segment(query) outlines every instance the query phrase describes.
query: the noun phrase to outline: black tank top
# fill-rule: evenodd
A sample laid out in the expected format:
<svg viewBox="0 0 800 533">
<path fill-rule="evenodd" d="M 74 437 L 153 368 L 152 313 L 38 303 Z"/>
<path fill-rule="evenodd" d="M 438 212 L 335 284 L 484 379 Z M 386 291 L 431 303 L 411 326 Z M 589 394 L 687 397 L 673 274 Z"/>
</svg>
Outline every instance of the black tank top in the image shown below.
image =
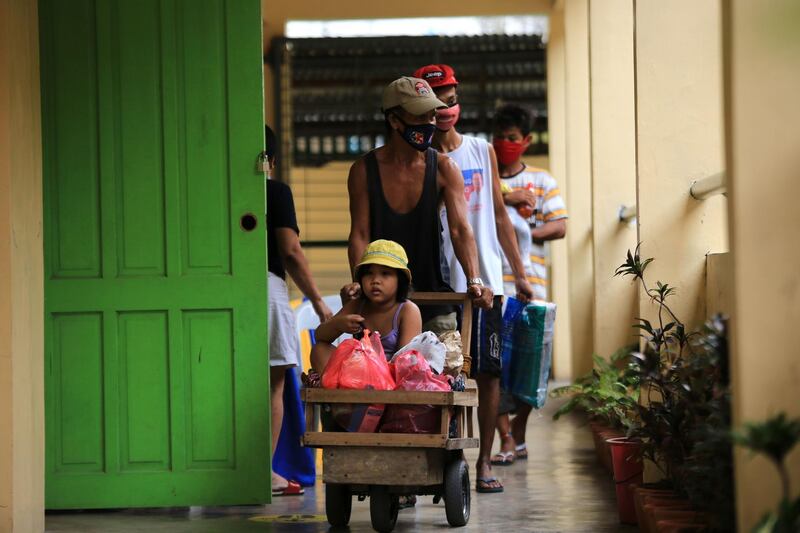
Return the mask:
<svg viewBox="0 0 800 533">
<path fill-rule="evenodd" d="M 409 259 L 409 268 L 412 274 L 414 290 L 428 292 L 453 292 L 443 280 L 440 261 L 441 226 L 438 212 L 439 198 L 437 183 L 437 151 L 429 147 L 425 154 L 426 165 L 422 193 L 417 205 L 405 214 L 396 213 L 386 201 L 383 191 L 378 163 L 374 151 L 369 152 L 365 157 L 369 201 L 370 241 L 381 239 L 393 240 L 403 246 Z M 422 306 L 421 310 L 424 321 L 431 317 L 452 311 L 450 306 Z"/>
</svg>

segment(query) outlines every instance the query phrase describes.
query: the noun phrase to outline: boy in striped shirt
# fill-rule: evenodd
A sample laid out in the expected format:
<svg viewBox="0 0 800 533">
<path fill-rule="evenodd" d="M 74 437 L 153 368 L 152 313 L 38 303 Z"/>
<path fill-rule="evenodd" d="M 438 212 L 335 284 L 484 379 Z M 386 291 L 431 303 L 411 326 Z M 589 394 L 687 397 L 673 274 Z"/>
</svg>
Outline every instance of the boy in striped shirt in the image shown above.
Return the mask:
<svg viewBox="0 0 800 533">
<path fill-rule="evenodd" d="M 531 143 L 532 113 L 525 108 L 515 104 L 505 104 L 497 109 L 494 120 L 493 143 L 498 160 L 504 201 L 514 228 L 521 256 L 535 299 L 548 300 L 545 242 L 565 237 L 567 213 L 555 179 L 544 170 L 528 167 L 519 159 Z M 519 459 L 528 458 L 524 434 L 532 406 L 514 398 L 510 393 L 502 391 L 498 412 L 497 427 L 501 440 L 501 451 L 492 458 L 492 465 L 508 465 Z M 515 296 L 516 292 L 513 274 L 507 261 L 503 258 L 504 292 L 506 296 Z M 513 420 L 509 420 L 509 413 L 517 413 Z"/>
</svg>

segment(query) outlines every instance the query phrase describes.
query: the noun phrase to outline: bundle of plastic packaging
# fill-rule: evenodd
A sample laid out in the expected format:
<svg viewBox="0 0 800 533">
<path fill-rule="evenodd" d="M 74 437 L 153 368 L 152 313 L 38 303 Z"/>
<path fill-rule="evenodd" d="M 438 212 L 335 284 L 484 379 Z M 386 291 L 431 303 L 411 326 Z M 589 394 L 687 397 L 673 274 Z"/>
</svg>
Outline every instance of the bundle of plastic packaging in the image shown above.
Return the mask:
<svg viewBox="0 0 800 533">
<path fill-rule="evenodd" d="M 503 374 L 501 380 L 503 388 L 518 398 L 538 409 L 544 406 L 547 396 L 548 381 L 552 360 L 553 329 L 556 313 L 556 304 L 536 300 L 526 305 L 513 298 L 509 298 L 504 316 L 503 345 Z"/>
<path fill-rule="evenodd" d="M 337 347 L 326 366 L 320 382 L 324 388 L 391 390 L 395 388 L 395 382 L 383 352 L 379 334 L 366 331 L 363 339 L 347 339 Z M 338 424 L 349 431 L 358 432 L 375 432 L 378 426 L 385 409 L 385 404 L 333 404 L 331 408 L 334 419 Z"/>
<path fill-rule="evenodd" d="M 416 391 L 441 391 L 446 392 L 451 390 L 450 379 L 447 375 L 434 375 L 425 358 L 418 352 L 413 350 L 395 356 L 391 364 L 396 382 L 395 390 Z M 441 414 L 440 407 L 431 405 L 388 405 L 379 431 L 386 433 L 436 433 L 440 430 Z"/>
<path fill-rule="evenodd" d="M 460 331 L 454 330 L 452 331 L 446 331 L 439 335 L 439 340 L 444 344 L 446 351 L 445 357 L 444 372 L 449 375 L 457 377 L 463 368 L 464 362 L 462 341 Z"/>
</svg>

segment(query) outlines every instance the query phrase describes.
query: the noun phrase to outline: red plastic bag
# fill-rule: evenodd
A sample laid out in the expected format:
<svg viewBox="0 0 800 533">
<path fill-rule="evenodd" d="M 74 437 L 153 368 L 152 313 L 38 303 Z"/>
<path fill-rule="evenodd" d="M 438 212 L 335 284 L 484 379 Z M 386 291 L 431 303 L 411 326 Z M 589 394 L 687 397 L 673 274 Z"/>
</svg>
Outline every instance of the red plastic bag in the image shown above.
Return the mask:
<svg viewBox="0 0 800 533">
<path fill-rule="evenodd" d="M 324 388 L 359 389 L 392 390 L 396 387 L 388 364 L 385 358 L 378 333 L 371 333 L 367 330 L 362 340 L 348 339 L 342 342 L 333 353 L 322 374 L 321 383 Z"/>
<path fill-rule="evenodd" d="M 363 339 L 349 339 L 342 342 L 332 355 L 322 375 L 321 383 L 324 388 L 393 390 L 395 383 L 381 345 L 379 334 L 366 331 Z M 385 404 L 332 404 L 332 413 L 335 421 L 347 431 L 356 432 L 375 432 L 385 409 Z"/>
<path fill-rule="evenodd" d="M 397 384 L 395 390 L 418 391 L 441 391 L 446 392 L 452 390 L 446 375 L 434 375 L 424 357 L 414 350 L 396 356 L 390 365 Z M 386 433 L 438 433 L 440 429 L 441 415 L 441 407 L 430 405 L 390 405 L 385 411 L 380 431 Z"/>
</svg>

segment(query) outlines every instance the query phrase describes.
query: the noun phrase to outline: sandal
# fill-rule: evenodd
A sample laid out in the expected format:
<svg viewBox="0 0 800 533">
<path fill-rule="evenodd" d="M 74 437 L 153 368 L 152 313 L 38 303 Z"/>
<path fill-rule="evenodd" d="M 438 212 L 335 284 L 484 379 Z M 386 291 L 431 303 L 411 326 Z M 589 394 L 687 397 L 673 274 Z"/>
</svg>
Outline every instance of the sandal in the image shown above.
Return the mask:
<svg viewBox="0 0 800 533">
<path fill-rule="evenodd" d="M 279 489 L 272 489 L 272 496 L 287 496 L 304 495 L 304 489 L 297 482 L 289 480 L 287 486 L 283 488 Z"/>
<path fill-rule="evenodd" d="M 513 464 L 515 459 L 515 451 L 501 451 L 495 455 L 491 459 L 491 464 L 495 466 L 507 466 Z"/>
<path fill-rule="evenodd" d="M 521 444 L 516 446 L 515 449 L 515 453 L 516 459 L 523 460 L 528 459 L 528 452 L 527 447 L 525 442 Z"/>
<path fill-rule="evenodd" d="M 476 481 L 476 492 L 481 493 L 500 493 L 504 491 L 503 485 L 498 481 L 496 477 L 482 478 L 478 477 Z"/>
</svg>

